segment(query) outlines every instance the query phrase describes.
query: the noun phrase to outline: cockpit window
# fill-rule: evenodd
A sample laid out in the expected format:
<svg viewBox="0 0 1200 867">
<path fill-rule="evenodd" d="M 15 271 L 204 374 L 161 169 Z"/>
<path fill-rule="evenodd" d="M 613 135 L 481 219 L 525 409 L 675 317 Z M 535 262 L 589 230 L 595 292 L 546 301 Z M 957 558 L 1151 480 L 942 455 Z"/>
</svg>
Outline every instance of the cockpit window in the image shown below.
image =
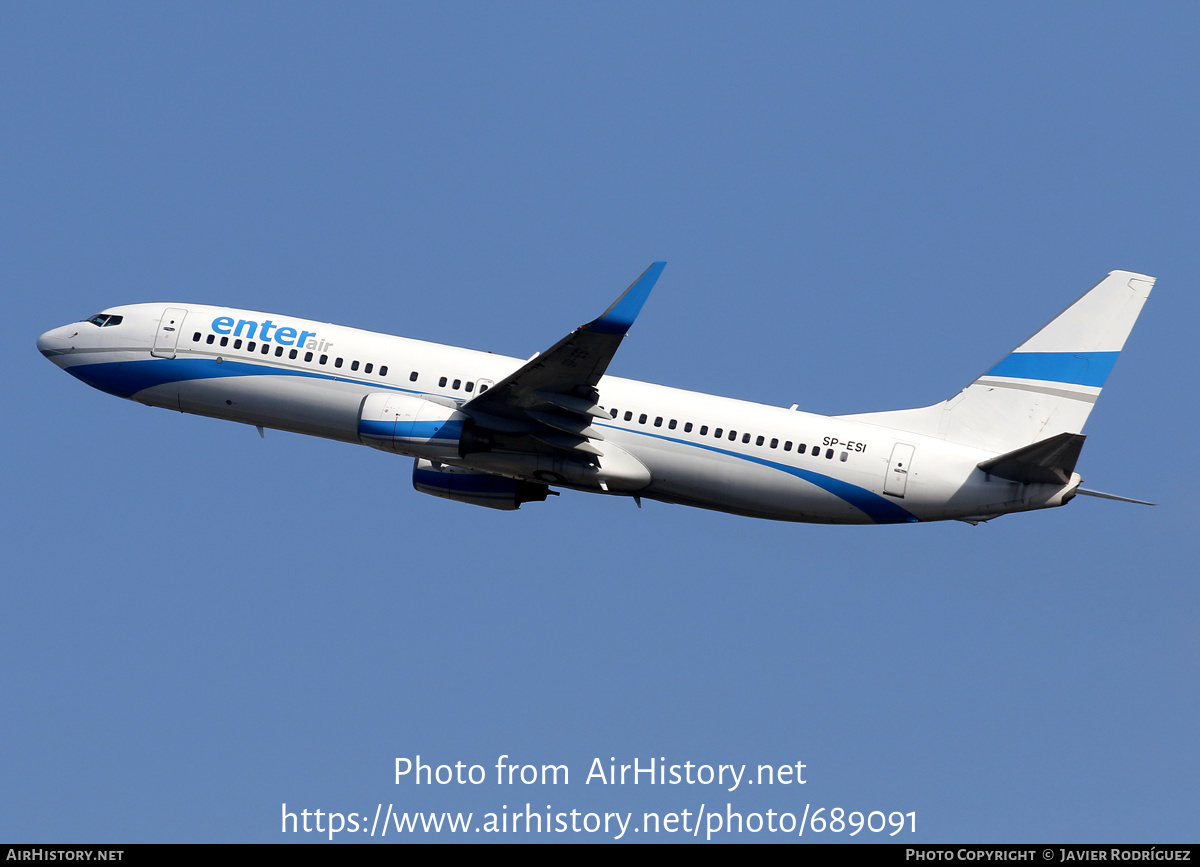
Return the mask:
<svg viewBox="0 0 1200 867">
<path fill-rule="evenodd" d="M 112 326 L 118 325 L 122 322 L 123 317 L 119 315 L 98 314 L 86 320 L 86 321 L 99 327 Z"/>
</svg>

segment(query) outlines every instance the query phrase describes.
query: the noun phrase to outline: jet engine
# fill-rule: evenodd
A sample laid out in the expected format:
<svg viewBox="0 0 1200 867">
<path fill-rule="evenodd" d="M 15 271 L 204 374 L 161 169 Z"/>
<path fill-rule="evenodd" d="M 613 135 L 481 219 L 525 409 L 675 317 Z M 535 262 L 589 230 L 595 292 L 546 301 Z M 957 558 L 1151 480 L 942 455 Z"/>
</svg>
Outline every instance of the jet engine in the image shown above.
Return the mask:
<svg viewBox="0 0 1200 867">
<path fill-rule="evenodd" d="M 439 463 L 418 457 L 414 462 L 413 485 L 417 491 L 435 496 L 500 510 L 516 510 L 525 502 L 545 501 L 551 492 L 547 486 L 517 480 Z"/>
<path fill-rule="evenodd" d="M 381 393 L 372 393 L 364 400 L 360 411 L 358 427 L 359 438 L 362 443 L 380 449 L 404 454 L 434 458 L 459 455 L 465 428 L 473 426 L 467 416 L 453 407 L 412 395 Z"/>
</svg>

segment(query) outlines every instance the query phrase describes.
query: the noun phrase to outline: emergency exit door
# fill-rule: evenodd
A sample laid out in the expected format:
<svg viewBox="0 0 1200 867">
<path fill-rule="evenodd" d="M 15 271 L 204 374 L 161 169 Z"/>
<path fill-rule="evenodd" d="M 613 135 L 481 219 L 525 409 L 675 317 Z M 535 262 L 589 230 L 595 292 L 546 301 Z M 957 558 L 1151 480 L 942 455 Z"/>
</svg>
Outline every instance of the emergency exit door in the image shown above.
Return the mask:
<svg viewBox="0 0 1200 867">
<path fill-rule="evenodd" d="M 884 485 L 884 493 L 899 498 L 904 498 L 912 459 L 915 449 L 914 445 L 906 444 L 896 444 L 892 452 Z"/>
</svg>

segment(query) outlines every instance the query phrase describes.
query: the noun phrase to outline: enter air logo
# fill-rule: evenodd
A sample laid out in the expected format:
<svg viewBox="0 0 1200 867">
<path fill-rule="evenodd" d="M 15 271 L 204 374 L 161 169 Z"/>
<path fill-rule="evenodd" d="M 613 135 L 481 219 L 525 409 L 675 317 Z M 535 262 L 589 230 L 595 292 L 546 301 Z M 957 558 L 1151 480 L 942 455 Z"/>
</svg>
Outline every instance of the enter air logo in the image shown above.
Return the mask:
<svg viewBox="0 0 1200 867">
<path fill-rule="evenodd" d="M 331 347 L 333 343 L 318 339 L 318 333 L 305 330 L 298 330 L 289 326 L 280 326 L 268 319 L 260 323 L 252 320 L 236 320 L 232 317 L 222 316 L 213 320 L 211 326 L 213 331 L 218 334 L 259 340 L 266 343 L 272 342 L 284 346 L 292 346 L 317 351 L 323 351 Z"/>
</svg>

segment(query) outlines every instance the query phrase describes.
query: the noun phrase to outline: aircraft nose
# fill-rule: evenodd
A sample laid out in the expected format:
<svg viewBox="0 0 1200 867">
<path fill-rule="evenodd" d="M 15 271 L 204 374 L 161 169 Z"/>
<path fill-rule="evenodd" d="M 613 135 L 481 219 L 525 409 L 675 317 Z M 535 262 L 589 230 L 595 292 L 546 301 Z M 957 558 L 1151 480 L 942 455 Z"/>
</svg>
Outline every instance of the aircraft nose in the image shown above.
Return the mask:
<svg viewBox="0 0 1200 867">
<path fill-rule="evenodd" d="M 40 352 L 48 358 L 53 358 L 71 351 L 73 347 L 71 339 L 74 335 L 71 331 L 71 326 L 63 326 L 46 332 L 37 339 L 37 346 Z"/>
</svg>

